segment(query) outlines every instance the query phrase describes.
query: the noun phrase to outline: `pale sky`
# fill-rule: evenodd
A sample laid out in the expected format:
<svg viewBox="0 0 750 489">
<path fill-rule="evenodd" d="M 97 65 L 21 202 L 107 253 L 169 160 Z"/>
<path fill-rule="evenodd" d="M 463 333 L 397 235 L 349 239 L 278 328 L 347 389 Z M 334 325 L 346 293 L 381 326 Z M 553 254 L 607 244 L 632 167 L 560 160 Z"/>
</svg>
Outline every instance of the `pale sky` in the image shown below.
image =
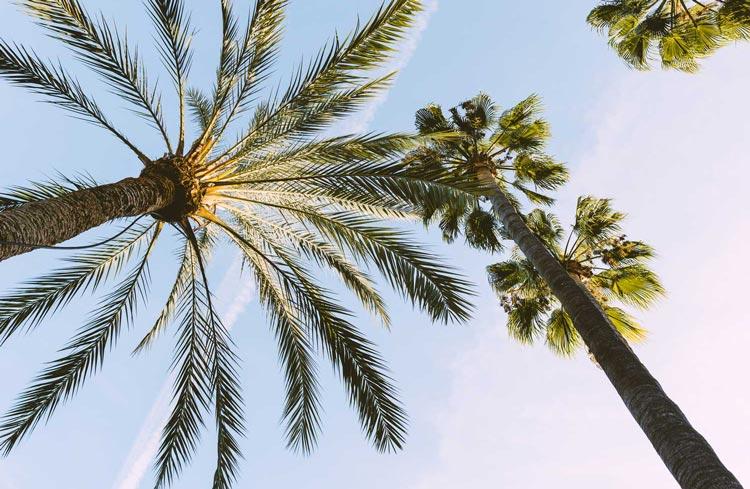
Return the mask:
<svg viewBox="0 0 750 489">
<path fill-rule="evenodd" d="M 725 49 L 705 64 L 699 75 L 629 71 L 583 22 L 592 0 L 516 2 L 501 0 L 434 1 L 395 63 L 403 70 L 392 91 L 342 129 L 403 131 L 413 128 L 413 111 L 433 100 L 447 107 L 484 89 L 505 107 L 534 92 L 543 96 L 554 139 L 550 150 L 571 166 L 572 178 L 555 210 L 567 225 L 576 196 L 584 194 L 615 198 L 615 207 L 630 215 L 624 226 L 630 237 L 652 243 L 659 255 L 654 264 L 669 295 L 648 313 L 637 313 L 650 330 L 649 340 L 634 349 L 741 482 L 750 482 L 750 384 L 747 380 L 750 315 L 743 295 L 750 269 L 744 254 L 750 235 L 746 190 L 742 187 L 750 153 L 750 69 L 747 44 Z M 242 444 L 245 455 L 238 487 L 370 488 L 441 489 L 445 488 L 608 489 L 677 487 L 601 372 L 583 354 L 570 361 L 557 358 L 543 347 L 522 347 L 507 338 L 504 316 L 488 287 L 483 267 L 501 259 L 453 245 L 444 247 L 433 232 L 424 238 L 477 284 L 476 317 L 465 326 L 435 326 L 392 294 L 387 296 L 395 322 L 390 333 L 362 318 L 390 365 L 411 418 L 407 449 L 396 455 L 380 455 L 368 445 L 334 375 L 322 368 L 325 415 L 318 451 L 306 458 L 286 451 L 280 423 L 283 387 L 271 332 L 246 280 L 239 276 L 234 254 L 220 252 L 212 268 L 223 312 L 241 350 L 249 432 Z M 0 489 L 92 488 L 132 489 L 152 487 L 151 457 L 169 401 L 168 374 L 171 340 L 167 335 L 147 355 L 131 358 L 128 353 L 155 311 L 143 308 L 144 320 L 122 339 L 102 371 L 0 465 Z M 139 172 L 137 163 L 102 131 L 68 117 L 17 88 L 0 82 L 0 114 L 4 122 L 0 140 L 6 152 L 0 168 L 1 186 L 17 184 L 55 172 L 87 171 L 103 182 Z M 10 341 L 0 352 L 0 411 L 10 407 L 15 397 L 80 324 L 94 302 L 84 298 L 27 336 Z M 344 31 L 377 8 L 377 0 L 291 0 L 284 54 L 277 70 L 282 80 L 302 53 L 308 55 L 336 29 Z M 216 56 L 217 12 L 212 2 L 189 0 L 200 28 L 194 80 L 208 85 Z M 42 54 L 68 59 L 6 1 L 0 7 L 1 37 L 34 45 Z M 115 18 L 145 50 L 151 35 L 139 2 L 83 1 Z M 48 267 L 58 255 L 44 251 L 1 264 L 1 290 Z M 214 461 L 213 435 L 207 433 L 195 462 L 175 488 L 208 488 Z M 158 143 L 145 126 L 115 104 L 111 106 L 119 124 L 149 148 Z M 162 264 L 153 269 L 155 304 L 172 271 L 168 248 Z M 103 89 L 76 67 L 80 76 L 110 102 Z"/>
</svg>

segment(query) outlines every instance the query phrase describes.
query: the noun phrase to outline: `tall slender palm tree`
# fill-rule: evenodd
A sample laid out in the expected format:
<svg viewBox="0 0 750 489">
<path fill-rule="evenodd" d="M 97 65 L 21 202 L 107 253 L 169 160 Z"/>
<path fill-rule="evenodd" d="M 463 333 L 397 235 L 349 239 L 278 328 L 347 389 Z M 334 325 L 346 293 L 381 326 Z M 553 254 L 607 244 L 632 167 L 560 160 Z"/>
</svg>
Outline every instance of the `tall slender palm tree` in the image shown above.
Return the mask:
<svg viewBox="0 0 750 489">
<path fill-rule="evenodd" d="M 423 205 L 437 205 L 454 194 L 452 177 L 416 172 L 401 161 L 413 138 L 405 135 L 349 135 L 323 138 L 320 133 L 373 98 L 393 80 L 393 74 L 367 75 L 386 61 L 421 9 L 419 0 L 392 0 L 345 39 L 337 38 L 297 72 L 284 92 L 252 107 L 277 57 L 286 0 L 257 0 L 246 27 L 241 28 L 229 0 L 220 1 L 223 25 L 219 67 L 212 94 L 188 88 L 193 28 L 182 0 L 147 0 L 147 8 L 157 30 L 158 48 L 175 85 L 179 106 L 176 137 L 170 138 L 158 94 L 148 80 L 137 50 L 102 17 L 89 15 L 77 0 L 21 0 L 24 10 L 96 72 L 162 134 L 167 154 L 156 159 L 146 155 L 109 120 L 89 93 L 62 68 L 44 62 L 28 48 L 0 41 L 0 76 L 46 97 L 51 102 L 106 129 L 129 148 L 144 167 L 139 176 L 101 186 L 87 178 L 68 178 L 11 189 L 0 199 L 0 260 L 60 242 L 107 222 L 133 216 L 121 233 L 68 259 L 68 265 L 32 280 L 0 299 L 0 344 L 20 330 L 32 329 L 81 293 L 95 292 L 117 279 L 87 322 L 62 351 L 61 357 L 47 365 L 0 423 L 0 447 L 6 454 L 94 375 L 147 294 L 149 260 L 165 239 L 180 250 L 176 275 L 161 313 L 135 349 L 142 352 L 176 321 L 174 408 L 164 429 L 156 463 L 156 488 L 173 483 L 193 454 L 207 414 L 214 412 L 218 434 L 215 488 L 231 487 L 236 476 L 244 418 L 233 343 L 215 308 L 205 266 L 221 237 L 239 250 L 253 275 L 276 336 L 286 379 L 285 419 L 289 446 L 307 452 L 313 448 L 319 431 L 319 394 L 314 353 L 324 352 L 339 373 L 365 432 L 379 450 L 396 450 L 403 445 L 406 418 L 378 352 L 351 321 L 351 312 L 316 279 L 314 269 L 332 268 L 365 308 L 389 323 L 385 303 L 363 265 L 370 264 L 391 286 L 436 320 L 450 321 L 467 319 L 469 286 L 401 230 L 384 226 L 385 219 L 407 219 L 421 214 Z M 253 116 L 238 137 L 229 139 L 231 124 L 251 108 Z M 199 136 L 189 144 L 186 140 L 187 114 L 196 120 Z"/>
<path fill-rule="evenodd" d="M 497 241 L 504 235 L 511 239 L 536 270 L 572 320 L 575 329 L 595 360 L 601 367 L 633 416 L 681 487 L 688 489 L 741 488 L 739 482 L 721 462 L 709 444 L 691 425 L 679 408 L 665 393 L 659 384 L 640 361 L 587 287 L 572 275 L 561 260 L 533 230 L 519 210 L 519 203 L 510 190 L 516 189 L 533 201 L 552 202 L 540 192 L 557 187 L 566 181 L 565 167 L 541 152 L 549 135 L 548 123 L 538 117 L 540 107 L 539 98 L 532 96 L 502 114 L 488 96 L 482 94 L 451 109 L 448 118 L 436 104 L 417 111 L 416 126 L 423 135 L 437 134 L 441 136 L 407 158 L 415 167 L 431 172 L 442 167 L 447 174 L 463 175 L 483 186 L 479 198 L 468 196 L 439 208 L 428 209 L 427 219 L 438 219 L 449 238 L 454 229 L 464 227 L 467 238 L 486 248 L 497 248 Z M 481 209 L 482 200 L 488 201 L 495 215 Z"/>
<path fill-rule="evenodd" d="M 587 19 L 592 26 L 600 30 L 607 30 L 610 44 L 628 64 L 638 69 L 649 69 L 652 59 L 660 59 L 663 67 L 692 72 L 698 69 L 700 60 L 733 41 L 750 39 L 750 0 L 713 0 L 709 1 L 687 0 L 606 0 L 591 11 Z"/>
<path fill-rule="evenodd" d="M 607 317 L 621 335 L 629 341 L 638 341 L 644 337 L 645 331 L 631 315 L 613 302 L 645 309 L 665 292 L 655 273 L 648 268 L 647 263 L 653 256 L 653 249 L 643 242 L 629 240 L 621 232 L 620 223 L 625 215 L 613 210 L 609 201 L 587 196 L 578 199 L 573 227 L 567 235 L 556 217 L 539 209 L 532 211 L 526 218 L 527 225 L 545 244 L 570 275 L 583 285 L 597 301 Z M 488 271 L 490 283 L 497 293 L 508 318 L 508 329 L 512 337 L 523 343 L 530 343 L 539 338 L 544 338 L 550 349 L 563 356 L 572 355 L 581 345 L 580 336 L 573 325 L 571 315 L 560 303 L 530 261 L 515 250 L 509 259 L 489 266 Z"/>
</svg>

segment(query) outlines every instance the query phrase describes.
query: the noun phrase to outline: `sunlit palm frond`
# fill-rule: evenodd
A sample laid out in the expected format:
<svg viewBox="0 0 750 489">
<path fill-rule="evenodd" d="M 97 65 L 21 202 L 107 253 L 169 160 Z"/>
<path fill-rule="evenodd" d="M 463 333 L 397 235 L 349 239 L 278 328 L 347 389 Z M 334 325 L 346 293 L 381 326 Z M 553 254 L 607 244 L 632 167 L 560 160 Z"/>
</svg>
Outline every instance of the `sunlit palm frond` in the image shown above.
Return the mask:
<svg viewBox="0 0 750 489">
<path fill-rule="evenodd" d="M 747 0 L 709 1 L 685 0 L 654 1 L 644 0 L 606 0 L 590 12 L 587 20 L 596 30 L 607 31 L 610 44 L 629 65 L 638 69 L 649 69 L 653 60 L 659 59 L 663 67 L 692 72 L 698 69 L 699 61 L 735 39 L 747 39 L 750 32 L 750 4 Z"/>
<path fill-rule="evenodd" d="M 641 263 L 607 269 L 598 274 L 591 280 L 595 280 L 596 286 L 606 291 L 613 297 L 627 304 L 641 308 L 647 308 L 664 295 L 665 291 L 655 273 Z"/>
<path fill-rule="evenodd" d="M 224 108 L 224 122 L 218 134 L 222 134 L 233 120 L 244 112 L 252 99 L 257 96 L 262 83 L 268 79 L 274 62 L 277 58 L 282 34 L 282 26 L 287 0 L 258 0 L 250 17 L 238 57 L 237 68 L 239 78 L 228 104 Z"/>
<path fill-rule="evenodd" d="M 568 314 L 561 308 L 556 308 L 548 315 L 546 326 L 546 343 L 548 347 L 556 353 L 565 357 L 572 356 L 579 347 L 581 343 L 580 335 L 575 328 L 572 320 Z"/>
</svg>

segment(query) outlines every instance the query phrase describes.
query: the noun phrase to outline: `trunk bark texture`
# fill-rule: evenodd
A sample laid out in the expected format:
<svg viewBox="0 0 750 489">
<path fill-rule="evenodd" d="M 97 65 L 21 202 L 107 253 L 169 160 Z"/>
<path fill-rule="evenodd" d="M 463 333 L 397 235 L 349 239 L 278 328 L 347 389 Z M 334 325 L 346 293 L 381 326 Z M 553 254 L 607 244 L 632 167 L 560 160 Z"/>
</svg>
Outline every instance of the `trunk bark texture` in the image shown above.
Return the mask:
<svg viewBox="0 0 750 489">
<path fill-rule="evenodd" d="M 52 246 L 72 238 L 84 232 L 114 219 L 141 215 L 156 211 L 167 206 L 172 202 L 175 192 L 174 184 L 168 179 L 158 176 L 142 176 L 135 178 L 127 178 L 115 183 L 72 192 L 64 196 L 25 204 L 0 212 L 0 261 L 31 251 L 39 247 Z"/>
<path fill-rule="evenodd" d="M 742 489 L 742 485 L 722 463 L 710 445 L 691 425 L 679 408 L 669 397 L 608 320 L 597 302 L 583 286 L 573 279 L 529 228 L 496 181 L 489 169 L 483 168 L 477 171 L 479 179 L 487 189 L 486 194 L 508 233 L 544 279 L 571 317 L 583 340 L 671 473 L 683 489 Z"/>
</svg>

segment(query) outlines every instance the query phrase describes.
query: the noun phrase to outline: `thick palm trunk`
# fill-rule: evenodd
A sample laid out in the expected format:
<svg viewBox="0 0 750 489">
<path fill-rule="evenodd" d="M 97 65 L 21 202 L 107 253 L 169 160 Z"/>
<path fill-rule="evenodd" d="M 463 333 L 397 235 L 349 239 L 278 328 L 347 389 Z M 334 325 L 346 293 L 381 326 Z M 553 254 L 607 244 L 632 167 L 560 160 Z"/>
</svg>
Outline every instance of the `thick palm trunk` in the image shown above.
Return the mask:
<svg viewBox="0 0 750 489">
<path fill-rule="evenodd" d="M 495 180 L 489 169 L 483 168 L 477 173 L 498 216 L 511 237 L 545 280 L 570 316 L 583 340 L 666 465 L 683 489 L 742 489 L 741 484 L 722 463 L 706 440 L 694 429 L 679 408 L 667 395 L 608 320 L 596 301 L 587 290 L 571 277 L 526 224 Z"/>
<path fill-rule="evenodd" d="M 32 250 L 39 247 L 50 246 L 63 242 L 97 226 L 117 218 L 142 215 L 164 208 L 172 202 L 174 194 L 174 185 L 169 179 L 150 175 L 136 178 L 127 178 L 118 182 L 72 192 L 64 196 L 25 204 L 0 212 L 0 261 Z"/>
</svg>

